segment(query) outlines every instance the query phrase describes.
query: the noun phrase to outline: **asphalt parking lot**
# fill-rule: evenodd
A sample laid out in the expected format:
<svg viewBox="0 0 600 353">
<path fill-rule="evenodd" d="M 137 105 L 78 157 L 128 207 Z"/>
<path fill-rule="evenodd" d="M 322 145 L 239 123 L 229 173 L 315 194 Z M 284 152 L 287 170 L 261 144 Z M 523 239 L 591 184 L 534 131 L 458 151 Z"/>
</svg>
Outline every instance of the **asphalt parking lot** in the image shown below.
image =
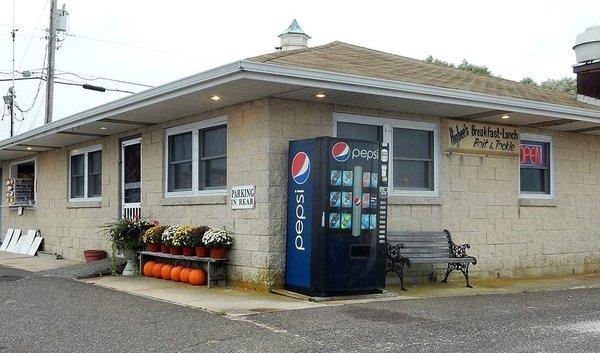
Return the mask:
<svg viewBox="0 0 600 353">
<path fill-rule="evenodd" d="M 0 351 L 13 352 L 104 352 L 117 351 L 140 352 L 335 352 L 371 352 L 375 351 L 404 352 L 566 352 L 600 352 L 600 289 L 582 289 L 528 293 L 385 301 L 268 313 L 232 318 L 213 313 L 136 296 L 66 279 L 45 277 L 21 270 L 0 267 L 0 276 L 22 276 L 18 281 L 0 281 Z"/>
</svg>

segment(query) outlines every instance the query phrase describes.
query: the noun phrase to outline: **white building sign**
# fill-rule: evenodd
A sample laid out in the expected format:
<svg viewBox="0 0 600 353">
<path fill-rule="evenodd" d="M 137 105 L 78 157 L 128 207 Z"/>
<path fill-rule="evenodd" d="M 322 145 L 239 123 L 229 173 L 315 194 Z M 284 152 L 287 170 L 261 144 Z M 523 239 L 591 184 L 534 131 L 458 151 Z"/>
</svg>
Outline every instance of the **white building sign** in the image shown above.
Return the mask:
<svg viewBox="0 0 600 353">
<path fill-rule="evenodd" d="M 232 187 L 230 194 L 230 201 L 232 209 L 255 209 L 255 185 L 246 185 L 244 186 Z"/>
</svg>

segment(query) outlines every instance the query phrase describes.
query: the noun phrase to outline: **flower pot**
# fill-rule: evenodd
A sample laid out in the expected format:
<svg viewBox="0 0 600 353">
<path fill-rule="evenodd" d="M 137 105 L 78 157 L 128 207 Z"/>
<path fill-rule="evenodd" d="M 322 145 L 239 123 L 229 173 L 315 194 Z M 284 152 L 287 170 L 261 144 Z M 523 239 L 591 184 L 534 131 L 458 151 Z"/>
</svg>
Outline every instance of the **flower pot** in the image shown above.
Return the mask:
<svg viewBox="0 0 600 353">
<path fill-rule="evenodd" d="M 170 254 L 175 255 L 181 255 L 182 253 L 182 247 L 180 246 L 170 246 Z"/>
<path fill-rule="evenodd" d="M 106 251 L 102 250 L 84 250 L 84 255 L 86 263 L 97 261 L 106 258 Z"/>
<path fill-rule="evenodd" d="M 166 244 L 160 244 L 161 250 L 162 253 L 169 254 L 170 252 L 170 247 Z"/>
<path fill-rule="evenodd" d="M 218 259 L 222 259 L 226 258 L 227 254 L 227 249 L 225 248 L 211 248 L 210 251 L 210 257 L 213 258 Z"/>
<path fill-rule="evenodd" d="M 195 249 L 192 247 L 191 247 L 186 246 L 182 247 L 182 252 L 184 256 L 194 256 L 195 254 Z"/>
<path fill-rule="evenodd" d="M 197 257 L 209 257 L 210 251 L 208 248 L 202 246 L 199 246 L 195 247 L 195 252 Z"/>
<path fill-rule="evenodd" d="M 161 250 L 161 244 L 149 243 L 146 245 L 148 246 L 148 250 L 152 252 L 160 252 Z"/>
<path fill-rule="evenodd" d="M 123 250 L 121 251 L 127 261 L 125 268 L 123 271 L 122 275 L 127 276 L 133 276 L 140 273 L 139 272 L 137 261 L 138 256 L 136 251 L 132 250 Z"/>
</svg>

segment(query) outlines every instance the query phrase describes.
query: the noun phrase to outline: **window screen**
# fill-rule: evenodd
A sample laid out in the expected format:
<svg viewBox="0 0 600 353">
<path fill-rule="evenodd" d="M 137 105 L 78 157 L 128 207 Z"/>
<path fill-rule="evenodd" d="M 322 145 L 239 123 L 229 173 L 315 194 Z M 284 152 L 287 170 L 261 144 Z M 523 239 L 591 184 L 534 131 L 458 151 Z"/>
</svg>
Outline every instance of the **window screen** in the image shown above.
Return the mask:
<svg viewBox="0 0 600 353">
<path fill-rule="evenodd" d="M 337 137 L 342 138 L 365 140 L 380 142 L 384 141 L 383 140 L 383 126 L 361 124 L 355 123 L 338 122 L 337 127 Z"/>
<path fill-rule="evenodd" d="M 185 133 L 169 136 L 168 141 L 169 156 L 168 161 L 168 191 L 183 191 L 192 189 L 192 132 Z"/>
<path fill-rule="evenodd" d="M 227 185 L 227 130 L 226 125 L 214 128 L 200 130 L 199 137 L 199 155 L 199 189 L 221 188 Z"/>
<path fill-rule="evenodd" d="M 96 151 L 88 153 L 88 184 L 87 197 L 100 197 L 102 193 L 102 151 Z"/>
<path fill-rule="evenodd" d="M 71 156 L 71 160 L 70 191 L 70 198 L 84 198 L 85 176 L 85 154 L 80 154 Z"/>
</svg>

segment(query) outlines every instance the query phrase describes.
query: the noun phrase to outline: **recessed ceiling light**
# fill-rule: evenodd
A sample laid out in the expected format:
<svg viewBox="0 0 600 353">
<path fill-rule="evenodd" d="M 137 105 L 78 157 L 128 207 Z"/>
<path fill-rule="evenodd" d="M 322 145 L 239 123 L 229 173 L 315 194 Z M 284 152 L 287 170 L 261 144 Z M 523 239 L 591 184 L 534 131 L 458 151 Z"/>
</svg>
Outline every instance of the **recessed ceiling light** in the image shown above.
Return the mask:
<svg viewBox="0 0 600 353">
<path fill-rule="evenodd" d="M 500 119 L 510 119 L 510 116 L 506 115 L 504 115 L 500 117 L 502 118 Z"/>
<path fill-rule="evenodd" d="M 325 98 L 328 96 L 325 93 L 321 92 L 317 93 L 315 95 L 316 98 L 321 99 Z"/>
<path fill-rule="evenodd" d="M 32 147 L 26 147 L 27 150 L 32 150 Z"/>
<path fill-rule="evenodd" d="M 217 95 L 214 95 L 210 97 L 211 100 L 216 101 L 220 100 L 221 98 L 221 97 Z"/>
<path fill-rule="evenodd" d="M 104 127 L 101 127 L 98 129 L 102 130 L 106 130 L 108 128 Z"/>
</svg>

